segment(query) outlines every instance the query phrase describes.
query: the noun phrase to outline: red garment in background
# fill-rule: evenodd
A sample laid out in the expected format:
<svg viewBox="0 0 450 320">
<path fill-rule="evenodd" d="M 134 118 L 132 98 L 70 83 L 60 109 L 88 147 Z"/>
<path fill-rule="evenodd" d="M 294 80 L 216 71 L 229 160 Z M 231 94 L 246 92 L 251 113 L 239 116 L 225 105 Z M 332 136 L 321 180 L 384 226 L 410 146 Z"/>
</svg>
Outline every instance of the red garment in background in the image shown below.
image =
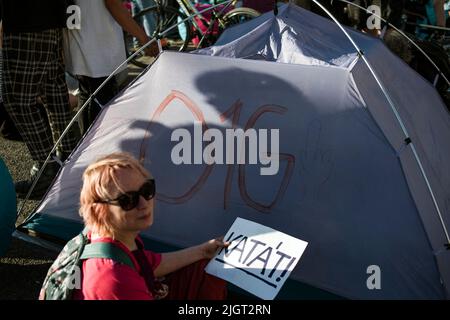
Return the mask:
<svg viewBox="0 0 450 320">
<path fill-rule="evenodd" d="M 226 299 L 227 295 L 226 281 L 211 275 L 207 274 L 204 270 L 209 261 L 205 259 L 197 262 L 179 270 L 167 276 L 165 282 L 169 287 L 169 293 L 166 299 L 169 300 L 222 300 Z"/>
<path fill-rule="evenodd" d="M 264 13 L 273 10 L 275 1 L 273 0 L 243 0 L 243 7 L 248 7 L 256 10 L 260 12 L 260 13 Z"/>
</svg>

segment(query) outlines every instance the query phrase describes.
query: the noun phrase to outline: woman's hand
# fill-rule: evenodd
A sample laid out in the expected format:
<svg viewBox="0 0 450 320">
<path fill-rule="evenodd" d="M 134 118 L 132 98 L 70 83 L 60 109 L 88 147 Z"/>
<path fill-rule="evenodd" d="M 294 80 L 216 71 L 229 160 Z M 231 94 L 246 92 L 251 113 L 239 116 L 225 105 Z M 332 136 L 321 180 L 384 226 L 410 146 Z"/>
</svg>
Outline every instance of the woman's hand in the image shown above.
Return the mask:
<svg viewBox="0 0 450 320">
<path fill-rule="evenodd" d="M 225 248 L 223 247 L 227 247 L 231 244 L 228 242 L 224 242 L 222 237 L 214 239 L 213 239 L 206 242 L 200 245 L 199 244 L 200 253 L 201 251 L 201 256 L 205 259 L 212 259 L 215 255 L 218 249 Z"/>
</svg>

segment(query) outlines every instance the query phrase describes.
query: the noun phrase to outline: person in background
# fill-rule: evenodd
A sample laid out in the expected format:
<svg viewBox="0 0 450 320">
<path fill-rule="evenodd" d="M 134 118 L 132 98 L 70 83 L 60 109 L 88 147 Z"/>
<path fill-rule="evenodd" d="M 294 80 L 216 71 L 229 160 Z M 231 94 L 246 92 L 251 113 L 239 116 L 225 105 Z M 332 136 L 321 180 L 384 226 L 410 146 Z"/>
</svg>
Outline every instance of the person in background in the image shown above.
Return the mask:
<svg viewBox="0 0 450 320">
<path fill-rule="evenodd" d="M 434 9 L 436 17 L 436 25 L 441 27 L 445 27 L 446 23 L 446 18 L 444 9 L 445 1 L 446 0 L 434 0 Z"/>
<path fill-rule="evenodd" d="M 163 298 L 180 300 L 203 299 L 226 299 L 226 281 L 205 273 L 204 268 L 209 260 L 215 255 L 217 250 L 228 245 L 219 239 L 214 239 L 199 245 L 168 253 L 155 253 L 145 249 L 138 234 L 150 227 L 153 222 L 155 211 L 156 182 L 151 175 L 137 160 L 127 153 L 113 153 L 97 160 L 86 169 L 83 175 L 83 184 L 80 196 L 80 213 L 88 230 L 88 237 L 92 243 L 101 242 L 111 243 L 121 249 L 133 262 L 134 268 L 107 258 L 92 258 L 83 260 L 81 289 L 74 291 L 74 300 L 150 300 Z M 160 281 L 160 277 L 165 277 L 164 281 Z"/>
<path fill-rule="evenodd" d="M 67 71 L 77 77 L 79 85 L 78 108 L 82 107 L 88 99 L 107 78 L 126 58 L 123 30 L 133 35 L 142 46 L 150 40 L 143 29 L 135 22 L 121 0 L 75 0 L 75 4 L 80 7 L 82 19 L 80 29 L 69 29 L 66 34 L 65 41 L 65 54 Z M 118 93 L 119 85 L 115 75 L 105 85 L 83 111 L 79 120 L 81 134 L 84 135 L 100 111 L 102 106 L 106 104 Z M 146 55 L 156 55 L 156 44 L 151 48 L 147 48 Z M 119 72 L 126 70 L 126 64 Z"/>
<path fill-rule="evenodd" d="M 16 141 L 23 141 L 17 129 L 9 115 L 6 110 L 3 104 L 1 85 L 2 81 L 2 36 L 3 31 L 2 28 L 2 23 L 0 20 L 0 136 L 6 139 Z M 1 11 L 0 14 L 1 17 Z"/>
<path fill-rule="evenodd" d="M 38 172 L 49 154 L 72 118 L 69 102 L 68 92 L 65 79 L 62 44 L 62 29 L 66 27 L 66 11 L 68 2 L 64 0 L 27 0 L 15 1 L 1 0 L 3 27 L 3 79 L 2 86 L 4 106 L 20 133 L 27 146 L 32 158 L 36 163 L 31 170 L 31 175 L 29 179 L 15 183 L 16 192 L 19 197 L 24 197 L 37 177 Z M 30 197 L 39 199 L 47 190 L 57 173 L 59 166 L 56 160 L 51 160 L 46 166 Z M 60 160 L 65 160 L 78 142 L 79 136 L 73 127 L 70 132 L 62 139 L 57 151 Z M 42 98 L 45 108 L 45 115 L 39 109 L 37 101 L 38 97 Z M 20 11 L 20 19 L 16 16 Z"/>
</svg>

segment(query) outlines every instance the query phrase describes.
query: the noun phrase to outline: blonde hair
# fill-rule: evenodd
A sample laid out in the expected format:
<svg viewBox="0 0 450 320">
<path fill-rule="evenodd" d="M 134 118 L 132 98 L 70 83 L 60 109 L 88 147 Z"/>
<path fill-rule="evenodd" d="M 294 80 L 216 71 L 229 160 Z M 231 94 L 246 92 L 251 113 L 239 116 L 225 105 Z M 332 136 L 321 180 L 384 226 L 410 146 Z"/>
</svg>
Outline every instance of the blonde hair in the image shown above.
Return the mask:
<svg viewBox="0 0 450 320">
<path fill-rule="evenodd" d="M 117 170 L 127 168 L 134 170 L 142 174 L 146 179 L 150 178 L 150 174 L 130 153 L 120 153 L 115 153 L 102 157 L 88 167 L 83 174 L 83 184 L 80 196 L 80 204 L 79 215 L 83 218 L 85 225 L 93 232 L 102 236 L 110 236 L 114 237 L 114 226 L 112 225 L 108 215 L 107 205 L 98 201 L 111 200 L 113 196 L 112 190 L 116 189 L 122 193 L 126 192 L 122 188 L 117 178 Z"/>
</svg>

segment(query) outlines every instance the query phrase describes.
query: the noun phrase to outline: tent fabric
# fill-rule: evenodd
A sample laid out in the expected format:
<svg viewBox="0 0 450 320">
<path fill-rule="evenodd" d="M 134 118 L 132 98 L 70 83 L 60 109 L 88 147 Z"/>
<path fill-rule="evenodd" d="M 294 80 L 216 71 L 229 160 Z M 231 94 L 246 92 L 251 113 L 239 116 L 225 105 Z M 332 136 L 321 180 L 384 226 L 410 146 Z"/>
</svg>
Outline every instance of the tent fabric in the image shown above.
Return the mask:
<svg viewBox="0 0 450 320">
<path fill-rule="evenodd" d="M 445 250 L 446 239 L 435 208 L 410 146 L 404 146 L 404 135 L 385 97 L 367 68 L 347 39 L 333 23 L 289 4 L 281 9 L 277 17 L 269 13 L 224 33 L 218 46 L 208 49 L 209 55 L 163 52 L 154 64 L 105 108 L 63 168 L 37 211 L 38 215 L 26 227 L 58 234 L 80 224 L 78 206 L 82 171 L 98 157 L 116 151 L 127 151 L 140 158 L 156 179 L 158 187 L 154 225 L 142 235 L 145 239 L 184 248 L 225 233 L 237 216 L 251 220 L 309 242 L 308 247 L 289 279 L 305 283 L 347 298 L 366 299 L 441 299 L 449 297 L 450 250 Z M 447 228 L 450 220 L 450 147 L 450 118 L 437 93 L 428 83 L 388 51 L 380 41 L 352 31 L 399 111 L 423 165 Z M 170 156 L 177 142 L 170 140 L 174 129 L 184 128 L 195 136 L 195 121 L 203 122 L 204 128 L 214 128 L 223 133 L 230 128 L 278 129 L 280 166 L 277 175 L 260 176 L 261 165 L 191 164 L 175 165 Z M 276 24 L 289 26 L 291 34 L 312 34 L 320 29 L 329 40 L 307 44 L 315 49 L 305 54 L 300 40 L 294 47 L 290 41 L 287 50 L 279 39 L 276 51 L 248 39 L 275 39 Z M 378 265 L 381 271 L 381 290 L 369 290 L 367 267 Z M 235 59 L 245 57 L 261 57 L 261 47 L 274 57 L 298 55 L 295 60 Z M 327 41 L 332 41 L 333 50 L 327 50 Z M 242 56 L 231 54 L 246 49 Z"/>
<path fill-rule="evenodd" d="M 1 157 L 0 159 L 0 229 L 0 257 L 5 254 L 10 244 L 15 226 L 16 216 L 16 196 L 13 181 L 11 176 L 5 164 Z"/>
<path fill-rule="evenodd" d="M 380 40 L 368 36 L 349 28 L 344 28 L 363 53 L 376 73 L 409 133 L 408 137 L 402 132 L 400 125 L 374 77 L 363 60 L 357 58 L 357 50 L 350 42 L 345 34 L 331 21 L 295 6 L 285 5 L 277 17 L 267 14 L 255 19 L 252 26 L 230 28 L 225 31 L 214 47 L 198 50 L 199 54 L 236 58 L 259 59 L 287 63 L 297 63 L 315 65 L 332 65 L 351 69 L 359 89 L 366 102 L 371 114 L 394 149 L 401 152 L 399 157 L 405 171 L 406 178 L 410 181 L 409 186 L 420 212 L 424 224 L 442 270 L 450 270 L 450 257 L 442 249 L 442 241 L 449 242 L 443 235 L 442 225 L 438 214 L 428 214 L 436 210 L 425 181 L 410 148 L 404 148 L 405 138 L 409 137 L 413 142 L 431 185 L 448 232 L 449 222 L 450 166 L 446 165 L 446 161 L 450 156 L 450 149 L 445 147 L 449 140 L 449 114 L 436 91 L 430 84 L 390 51 Z M 450 283 L 449 273 L 444 273 L 445 283 Z M 348 56 L 357 59 L 351 61 Z"/>
<path fill-rule="evenodd" d="M 245 24 L 226 29 L 213 47 L 197 50 L 199 54 L 222 56 L 237 58 L 250 58 L 294 64 L 325 65 L 349 67 L 354 63 L 358 56 L 353 46 L 335 24 L 324 18 L 297 7 L 283 6 L 276 18 L 272 13 L 265 14 L 252 20 Z M 348 32 L 360 42 L 368 43 L 367 37 L 348 28 Z M 336 40 L 337 35 L 341 41 Z"/>
</svg>

